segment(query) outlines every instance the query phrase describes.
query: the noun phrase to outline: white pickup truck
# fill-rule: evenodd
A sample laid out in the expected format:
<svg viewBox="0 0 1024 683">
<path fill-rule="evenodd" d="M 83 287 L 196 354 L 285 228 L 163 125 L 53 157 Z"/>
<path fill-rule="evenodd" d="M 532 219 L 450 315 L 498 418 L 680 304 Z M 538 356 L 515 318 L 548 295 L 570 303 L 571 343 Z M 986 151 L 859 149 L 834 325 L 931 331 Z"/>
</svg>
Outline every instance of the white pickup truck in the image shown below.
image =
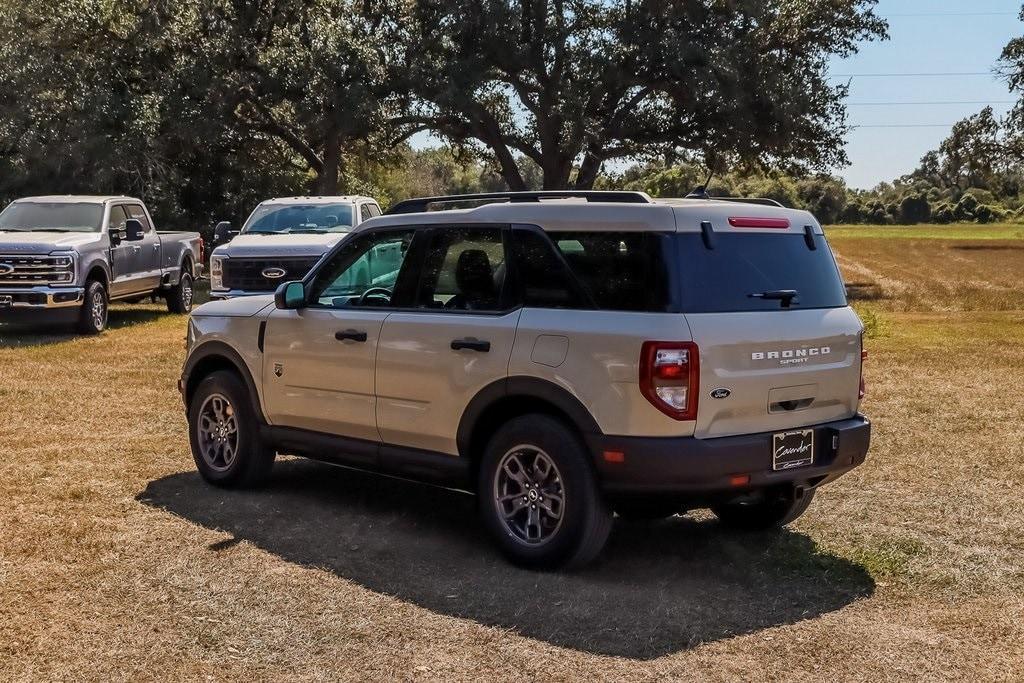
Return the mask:
<svg viewBox="0 0 1024 683">
<path fill-rule="evenodd" d="M 222 299 L 273 292 L 283 282 L 302 279 L 321 257 L 358 225 L 370 218 L 381 215 L 381 209 L 374 198 L 363 196 L 307 196 L 269 199 L 259 204 L 246 221 L 240 233 L 232 231 L 229 223 L 221 222 L 216 227 L 214 240 L 216 247 L 212 253 L 210 266 L 211 298 Z"/>
<path fill-rule="evenodd" d="M 106 328 L 108 307 L 111 301 L 140 301 L 149 297 L 165 298 L 169 312 L 188 313 L 192 307 L 194 279 L 200 275 L 203 259 L 203 240 L 197 232 L 158 232 L 143 201 L 127 196 L 40 196 L 15 200 L 0 213 L 0 323 L 28 323 L 61 322 L 75 323 L 82 334 L 98 334 Z"/>
</svg>

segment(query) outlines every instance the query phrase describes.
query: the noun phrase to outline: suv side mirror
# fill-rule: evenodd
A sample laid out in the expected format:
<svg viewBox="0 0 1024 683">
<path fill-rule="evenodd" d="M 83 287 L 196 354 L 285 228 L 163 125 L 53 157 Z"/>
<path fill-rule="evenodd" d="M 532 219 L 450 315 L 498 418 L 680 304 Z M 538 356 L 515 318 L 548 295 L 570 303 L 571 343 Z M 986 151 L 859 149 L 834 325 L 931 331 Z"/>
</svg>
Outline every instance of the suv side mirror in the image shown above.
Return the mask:
<svg viewBox="0 0 1024 683">
<path fill-rule="evenodd" d="M 137 219 L 127 219 L 125 223 L 125 241 L 141 241 L 144 237 L 145 230 L 141 222 Z"/>
<path fill-rule="evenodd" d="M 233 231 L 231 229 L 231 223 L 228 221 L 219 221 L 214 228 L 214 244 L 221 244 L 230 240 L 233 235 Z"/>
<path fill-rule="evenodd" d="M 306 304 L 306 293 L 303 283 L 299 281 L 290 281 L 280 285 L 275 292 L 274 298 L 276 308 L 284 310 L 293 310 L 301 308 Z"/>
</svg>

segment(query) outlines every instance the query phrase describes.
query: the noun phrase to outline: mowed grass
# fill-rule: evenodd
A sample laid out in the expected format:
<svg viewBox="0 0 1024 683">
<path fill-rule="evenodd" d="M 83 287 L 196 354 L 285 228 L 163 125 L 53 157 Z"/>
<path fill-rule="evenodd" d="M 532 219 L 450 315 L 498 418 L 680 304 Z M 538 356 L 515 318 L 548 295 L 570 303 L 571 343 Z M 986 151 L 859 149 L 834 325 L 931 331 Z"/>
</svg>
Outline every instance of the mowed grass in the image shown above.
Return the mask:
<svg viewBox="0 0 1024 683">
<path fill-rule="evenodd" d="M 114 328 L 98 339 L 0 330 L 0 445 L 0 680 L 809 680 L 1018 680 L 1024 668 L 1024 511 L 1020 503 L 1024 461 L 1024 305 L 1015 310 L 940 310 L 955 302 L 966 307 L 989 299 L 951 296 L 943 287 L 941 252 L 930 253 L 937 275 L 922 267 L 902 276 L 944 298 L 919 311 L 900 310 L 913 290 L 874 304 L 885 332 L 869 340 L 867 413 L 874 421 L 873 445 L 867 464 L 821 491 L 806 516 L 782 534 L 724 534 L 706 512 L 648 525 L 617 522 L 601 562 L 578 574 L 542 574 L 513 569 L 497 556 L 475 519 L 472 497 L 290 458 L 279 462 L 273 482 L 260 492 L 224 492 L 204 485 L 193 472 L 181 402 L 174 388 L 184 352 L 185 317 L 164 315 L 156 306 L 120 307 L 113 313 Z M 835 237 L 844 267 L 876 257 L 894 274 L 910 243 L 890 239 L 863 253 Z M 1022 251 L 1015 261 L 978 260 L 978 279 L 1001 283 L 1005 266 L 1024 272 Z"/>
<path fill-rule="evenodd" d="M 1024 226 L 923 226 L 882 228 L 876 235 L 876 228 L 855 226 L 825 229 L 847 284 L 851 299 L 859 306 L 884 311 L 935 311 L 1024 310 Z M 960 238 L 952 235 L 970 234 L 971 230 L 990 231 L 991 237 Z M 942 237 L 935 237 L 935 231 L 953 231 Z"/>
<path fill-rule="evenodd" d="M 896 225 L 887 226 L 873 225 L 845 225 L 827 226 L 825 231 L 829 239 L 836 238 L 866 238 L 936 239 L 973 240 L 1017 240 L 1024 239 L 1024 224 L 976 224 L 957 223 L 953 224 L 928 224 L 904 226 Z"/>
</svg>

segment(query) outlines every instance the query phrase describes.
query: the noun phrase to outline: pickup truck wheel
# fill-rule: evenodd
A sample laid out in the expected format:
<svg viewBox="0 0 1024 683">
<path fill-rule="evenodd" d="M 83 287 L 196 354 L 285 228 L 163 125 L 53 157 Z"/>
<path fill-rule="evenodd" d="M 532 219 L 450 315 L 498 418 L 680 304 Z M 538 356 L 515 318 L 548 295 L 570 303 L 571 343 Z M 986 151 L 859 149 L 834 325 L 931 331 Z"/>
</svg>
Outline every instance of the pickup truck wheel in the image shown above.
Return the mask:
<svg viewBox="0 0 1024 683">
<path fill-rule="evenodd" d="M 190 443 L 194 461 L 202 477 L 209 483 L 225 487 L 249 487 L 260 484 L 270 474 L 276 453 L 262 442 L 259 432 L 259 422 L 255 414 L 245 385 L 235 373 L 219 370 L 202 379 L 191 398 L 188 409 Z"/>
<path fill-rule="evenodd" d="M 193 299 L 193 279 L 191 274 L 184 269 L 180 276 L 178 284 L 168 290 L 166 298 L 167 307 L 169 312 L 177 314 L 185 314 L 191 311 Z"/>
<path fill-rule="evenodd" d="M 531 568 L 577 568 L 593 560 L 605 545 L 611 527 L 612 515 L 605 503 L 587 453 L 578 436 L 556 419 L 538 414 L 514 418 L 497 431 L 487 446 L 480 467 L 478 487 L 480 512 L 484 523 L 506 556 L 514 563 Z"/>
<path fill-rule="evenodd" d="M 793 499 L 781 498 L 750 504 L 732 503 L 711 508 L 723 525 L 731 529 L 746 531 L 759 531 L 782 527 L 796 520 L 807 510 L 814 497 L 815 489 L 806 489 L 799 498 Z"/>
<path fill-rule="evenodd" d="M 90 280 L 86 285 L 83 305 L 80 310 L 77 328 L 80 333 L 90 335 L 97 335 L 103 332 L 107 325 L 109 302 L 107 292 L 102 282 L 95 280 Z"/>
</svg>

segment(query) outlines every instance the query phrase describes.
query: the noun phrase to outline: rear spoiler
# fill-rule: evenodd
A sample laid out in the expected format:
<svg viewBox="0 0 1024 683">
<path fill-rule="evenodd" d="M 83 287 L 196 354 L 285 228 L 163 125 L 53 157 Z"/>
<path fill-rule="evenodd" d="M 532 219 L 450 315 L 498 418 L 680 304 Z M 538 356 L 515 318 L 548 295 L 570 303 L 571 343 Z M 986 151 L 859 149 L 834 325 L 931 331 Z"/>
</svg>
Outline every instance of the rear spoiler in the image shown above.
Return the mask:
<svg viewBox="0 0 1024 683">
<path fill-rule="evenodd" d="M 512 192 L 484 193 L 442 196 L 409 199 L 397 203 L 388 210 L 385 215 L 416 213 L 430 211 L 433 205 L 444 204 L 474 203 L 481 204 L 502 202 L 515 203 L 535 203 L 543 200 L 577 198 L 592 202 L 624 203 L 633 204 L 647 204 L 654 203 L 646 193 L 630 191 L 617 191 L 549 190 L 547 191 Z"/>
</svg>

